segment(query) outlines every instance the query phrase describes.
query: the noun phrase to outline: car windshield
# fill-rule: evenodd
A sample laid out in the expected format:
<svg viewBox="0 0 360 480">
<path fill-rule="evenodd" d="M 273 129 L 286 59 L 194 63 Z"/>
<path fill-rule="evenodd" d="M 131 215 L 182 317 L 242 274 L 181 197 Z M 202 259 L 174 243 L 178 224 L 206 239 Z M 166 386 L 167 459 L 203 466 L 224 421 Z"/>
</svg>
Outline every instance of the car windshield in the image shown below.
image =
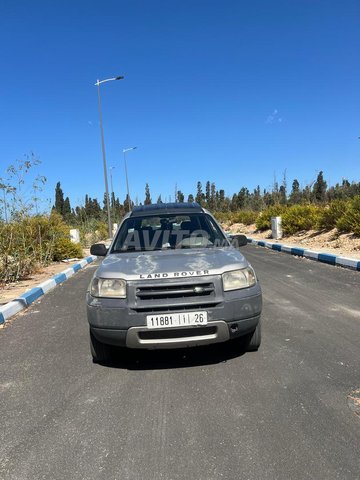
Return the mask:
<svg viewBox="0 0 360 480">
<path fill-rule="evenodd" d="M 216 223 L 210 215 L 202 214 L 169 215 L 167 214 L 162 215 L 130 217 L 124 221 L 117 235 L 113 245 L 111 253 L 117 253 L 129 251 L 147 251 L 167 249 L 201 248 L 227 246 L 230 244 Z"/>
</svg>

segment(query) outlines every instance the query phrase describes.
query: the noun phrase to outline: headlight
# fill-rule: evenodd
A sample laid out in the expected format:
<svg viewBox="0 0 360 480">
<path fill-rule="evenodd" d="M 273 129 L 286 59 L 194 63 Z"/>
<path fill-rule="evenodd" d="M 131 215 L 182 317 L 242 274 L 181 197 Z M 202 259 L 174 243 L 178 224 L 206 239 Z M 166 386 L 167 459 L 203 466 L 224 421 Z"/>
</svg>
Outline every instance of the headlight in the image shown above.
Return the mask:
<svg viewBox="0 0 360 480">
<path fill-rule="evenodd" d="M 227 272 L 222 275 L 223 281 L 223 287 L 224 291 L 228 291 L 250 287 L 256 285 L 256 276 L 254 270 L 249 266 L 243 269 Z"/>
<path fill-rule="evenodd" d="M 126 281 L 121 279 L 104 279 L 95 277 L 91 284 L 90 292 L 92 296 L 97 297 L 126 298 Z"/>
</svg>

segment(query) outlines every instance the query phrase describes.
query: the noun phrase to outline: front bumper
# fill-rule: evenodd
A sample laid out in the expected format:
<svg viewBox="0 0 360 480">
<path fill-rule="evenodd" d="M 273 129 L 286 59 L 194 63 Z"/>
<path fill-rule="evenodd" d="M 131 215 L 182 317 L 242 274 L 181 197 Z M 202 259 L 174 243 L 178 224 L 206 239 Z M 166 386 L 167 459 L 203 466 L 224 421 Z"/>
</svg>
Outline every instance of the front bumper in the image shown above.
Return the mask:
<svg viewBox="0 0 360 480">
<path fill-rule="evenodd" d="M 98 299 L 87 295 L 87 312 L 89 324 L 92 332 L 99 341 L 108 344 L 133 348 L 176 348 L 201 345 L 222 342 L 247 334 L 254 330 L 259 322 L 262 306 L 261 290 L 258 284 L 253 287 L 238 291 L 226 292 L 220 302 L 204 307 L 195 303 L 187 306 L 188 311 L 204 310 L 208 311 L 208 323 L 204 326 L 169 328 L 151 330 L 146 327 L 146 315 L 151 312 L 136 311 L 128 307 L 127 300 L 115 299 Z"/>
</svg>

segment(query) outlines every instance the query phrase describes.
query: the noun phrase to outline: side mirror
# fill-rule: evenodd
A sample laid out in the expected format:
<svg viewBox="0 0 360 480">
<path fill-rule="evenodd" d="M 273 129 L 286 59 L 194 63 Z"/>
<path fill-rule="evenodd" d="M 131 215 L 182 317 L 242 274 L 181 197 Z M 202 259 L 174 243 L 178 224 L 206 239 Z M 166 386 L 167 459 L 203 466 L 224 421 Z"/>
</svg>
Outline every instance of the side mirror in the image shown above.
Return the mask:
<svg viewBox="0 0 360 480">
<path fill-rule="evenodd" d="M 247 238 L 246 236 L 241 234 L 236 234 L 238 235 L 233 235 L 230 241 L 231 241 L 231 245 L 236 248 L 238 248 L 242 246 L 247 245 Z"/>
<path fill-rule="evenodd" d="M 98 256 L 104 256 L 107 254 L 108 250 L 108 249 L 105 244 L 93 244 L 90 249 L 90 253 L 93 255 Z"/>
</svg>

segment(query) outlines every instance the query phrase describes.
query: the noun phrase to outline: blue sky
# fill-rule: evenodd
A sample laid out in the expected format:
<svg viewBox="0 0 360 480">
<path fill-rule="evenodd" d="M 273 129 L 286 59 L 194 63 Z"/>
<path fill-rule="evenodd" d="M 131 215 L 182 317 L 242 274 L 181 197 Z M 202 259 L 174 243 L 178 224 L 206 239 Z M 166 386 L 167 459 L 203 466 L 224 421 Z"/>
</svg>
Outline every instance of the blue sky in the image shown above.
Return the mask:
<svg viewBox="0 0 360 480">
<path fill-rule="evenodd" d="M 143 201 L 145 182 L 149 182 L 153 200 L 161 193 L 163 198 L 173 197 L 175 184 L 186 194 L 196 192 L 196 181 L 213 181 L 230 196 L 243 186 L 271 188 L 275 175 L 280 182 L 286 169 L 289 188 L 294 177 L 303 185 L 313 181 L 321 169 L 330 185 L 344 178 L 360 181 L 359 61 L 360 41 L 360 2 L 323 0 L 189 0 L 45 1 L 22 1 L 2 0 L 0 7 L 1 70 L 2 74 L 0 130 L 0 177 L 13 161 L 32 151 L 43 162 L 37 171 L 48 178 L 44 196 L 52 199 L 56 182 L 60 181 L 65 194 L 69 196 L 72 204 L 83 202 L 85 194 L 102 199 L 104 187 L 95 80 L 125 74 L 125 80 L 103 84 L 101 91 L 108 167 L 113 166 L 114 193 L 125 199 L 125 185 L 122 149 L 136 144 L 138 150 L 127 154 L 131 195 Z"/>
</svg>

